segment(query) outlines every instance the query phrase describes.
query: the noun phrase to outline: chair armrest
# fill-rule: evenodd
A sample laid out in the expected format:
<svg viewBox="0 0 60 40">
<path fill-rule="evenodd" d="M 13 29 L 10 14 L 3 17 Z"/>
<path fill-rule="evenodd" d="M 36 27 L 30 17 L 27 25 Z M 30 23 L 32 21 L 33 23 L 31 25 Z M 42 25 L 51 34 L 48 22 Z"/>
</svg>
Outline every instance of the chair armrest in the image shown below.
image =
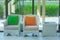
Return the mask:
<svg viewBox="0 0 60 40">
<path fill-rule="evenodd" d="M 4 26 L 7 26 L 7 19 L 4 23 L 3 21 Z"/>
<path fill-rule="evenodd" d="M 37 26 L 38 25 L 40 24 L 40 20 L 38 15 L 36 18 L 37 22 Z"/>
</svg>

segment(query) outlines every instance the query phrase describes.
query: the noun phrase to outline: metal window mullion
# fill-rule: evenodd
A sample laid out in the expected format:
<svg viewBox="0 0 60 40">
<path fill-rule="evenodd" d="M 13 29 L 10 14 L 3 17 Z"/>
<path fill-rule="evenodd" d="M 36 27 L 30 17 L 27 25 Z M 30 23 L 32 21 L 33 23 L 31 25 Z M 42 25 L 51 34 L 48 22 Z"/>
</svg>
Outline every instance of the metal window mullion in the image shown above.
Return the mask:
<svg viewBox="0 0 60 40">
<path fill-rule="evenodd" d="M 6 4 L 6 19 L 8 15 L 8 0 L 4 1 L 6 2 L 5 6 Z"/>
<path fill-rule="evenodd" d="M 59 13 L 59 23 L 58 32 L 60 32 L 60 10 Z M 59 11 L 60 9 L 60 0 L 59 2 Z"/>
<path fill-rule="evenodd" d="M 34 14 L 34 0 L 32 0 L 32 14 Z"/>
</svg>

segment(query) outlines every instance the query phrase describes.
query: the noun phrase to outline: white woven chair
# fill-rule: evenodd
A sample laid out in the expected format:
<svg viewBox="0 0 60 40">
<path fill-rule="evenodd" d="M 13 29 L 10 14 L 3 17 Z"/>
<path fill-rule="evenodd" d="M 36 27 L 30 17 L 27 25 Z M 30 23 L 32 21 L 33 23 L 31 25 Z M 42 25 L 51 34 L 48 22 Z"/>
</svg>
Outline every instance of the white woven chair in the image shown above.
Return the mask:
<svg viewBox="0 0 60 40">
<path fill-rule="evenodd" d="M 20 22 L 21 22 L 21 15 L 10 15 L 10 16 L 18 16 L 18 23 L 16 25 L 10 25 L 8 24 L 8 18 L 10 17 L 8 16 L 8 18 L 6 19 L 6 21 L 4 22 L 4 34 L 5 36 L 19 36 L 20 33 Z M 12 20 L 13 20 L 13 19 Z M 13 22 L 13 21 L 12 21 Z"/>
<path fill-rule="evenodd" d="M 54 22 L 45 22 L 43 25 L 43 30 L 42 34 L 44 37 L 47 36 L 56 36 L 57 34 L 57 24 Z"/>
<path fill-rule="evenodd" d="M 38 16 L 36 15 L 25 15 L 23 19 L 24 19 L 23 22 L 23 34 L 24 36 L 29 34 L 33 34 L 33 36 L 35 36 L 39 35 L 39 21 L 40 21 Z M 35 19 L 34 19 L 36 23 L 36 25 L 27 25 L 29 24 L 26 25 L 26 17 L 35 17 Z M 29 19 L 31 20 L 27 20 L 29 22 L 30 21 L 31 22 L 33 20 Z"/>
</svg>

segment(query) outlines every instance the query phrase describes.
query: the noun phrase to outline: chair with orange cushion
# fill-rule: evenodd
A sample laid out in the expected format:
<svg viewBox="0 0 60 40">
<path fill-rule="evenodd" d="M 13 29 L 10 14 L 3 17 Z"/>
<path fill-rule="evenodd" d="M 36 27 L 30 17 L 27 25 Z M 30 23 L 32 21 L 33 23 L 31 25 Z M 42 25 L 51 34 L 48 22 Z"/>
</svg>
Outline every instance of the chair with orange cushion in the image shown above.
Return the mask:
<svg viewBox="0 0 60 40">
<path fill-rule="evenodd" d="M 23 26 L 24 35 L 33 34 L 33 36 L 36 35 L 36 37 L 39 33 L 38 34 L 39 30 L 38 32 L 39 28 L 38 16 L 36 15 L 25 15 L 24 18 L 24 28 Z"/>
</svg>

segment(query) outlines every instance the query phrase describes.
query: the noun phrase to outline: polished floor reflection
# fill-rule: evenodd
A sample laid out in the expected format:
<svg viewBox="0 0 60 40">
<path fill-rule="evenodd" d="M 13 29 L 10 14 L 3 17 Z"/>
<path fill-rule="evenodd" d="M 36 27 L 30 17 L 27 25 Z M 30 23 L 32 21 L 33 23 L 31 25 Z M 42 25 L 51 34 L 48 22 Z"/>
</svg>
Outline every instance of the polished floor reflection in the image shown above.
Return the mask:
<svg viewBox="0 0 60 40">
<path fill-rule="evenodd" d="M 52 37 L 53 36 L 47 37 L 42 37 L 42 36 L 41 32 L 39 37 L 27 37 L 19 36 L 21 37 L 11 36 L 7 36 L 9 37 L 4 36 L 4 33 L 2 32 L 0 32 L 0 40 L 60 40 L 60 33 L 57 33 L 59 34 L 55 37 L 56 36 Z"/>
</svg>

